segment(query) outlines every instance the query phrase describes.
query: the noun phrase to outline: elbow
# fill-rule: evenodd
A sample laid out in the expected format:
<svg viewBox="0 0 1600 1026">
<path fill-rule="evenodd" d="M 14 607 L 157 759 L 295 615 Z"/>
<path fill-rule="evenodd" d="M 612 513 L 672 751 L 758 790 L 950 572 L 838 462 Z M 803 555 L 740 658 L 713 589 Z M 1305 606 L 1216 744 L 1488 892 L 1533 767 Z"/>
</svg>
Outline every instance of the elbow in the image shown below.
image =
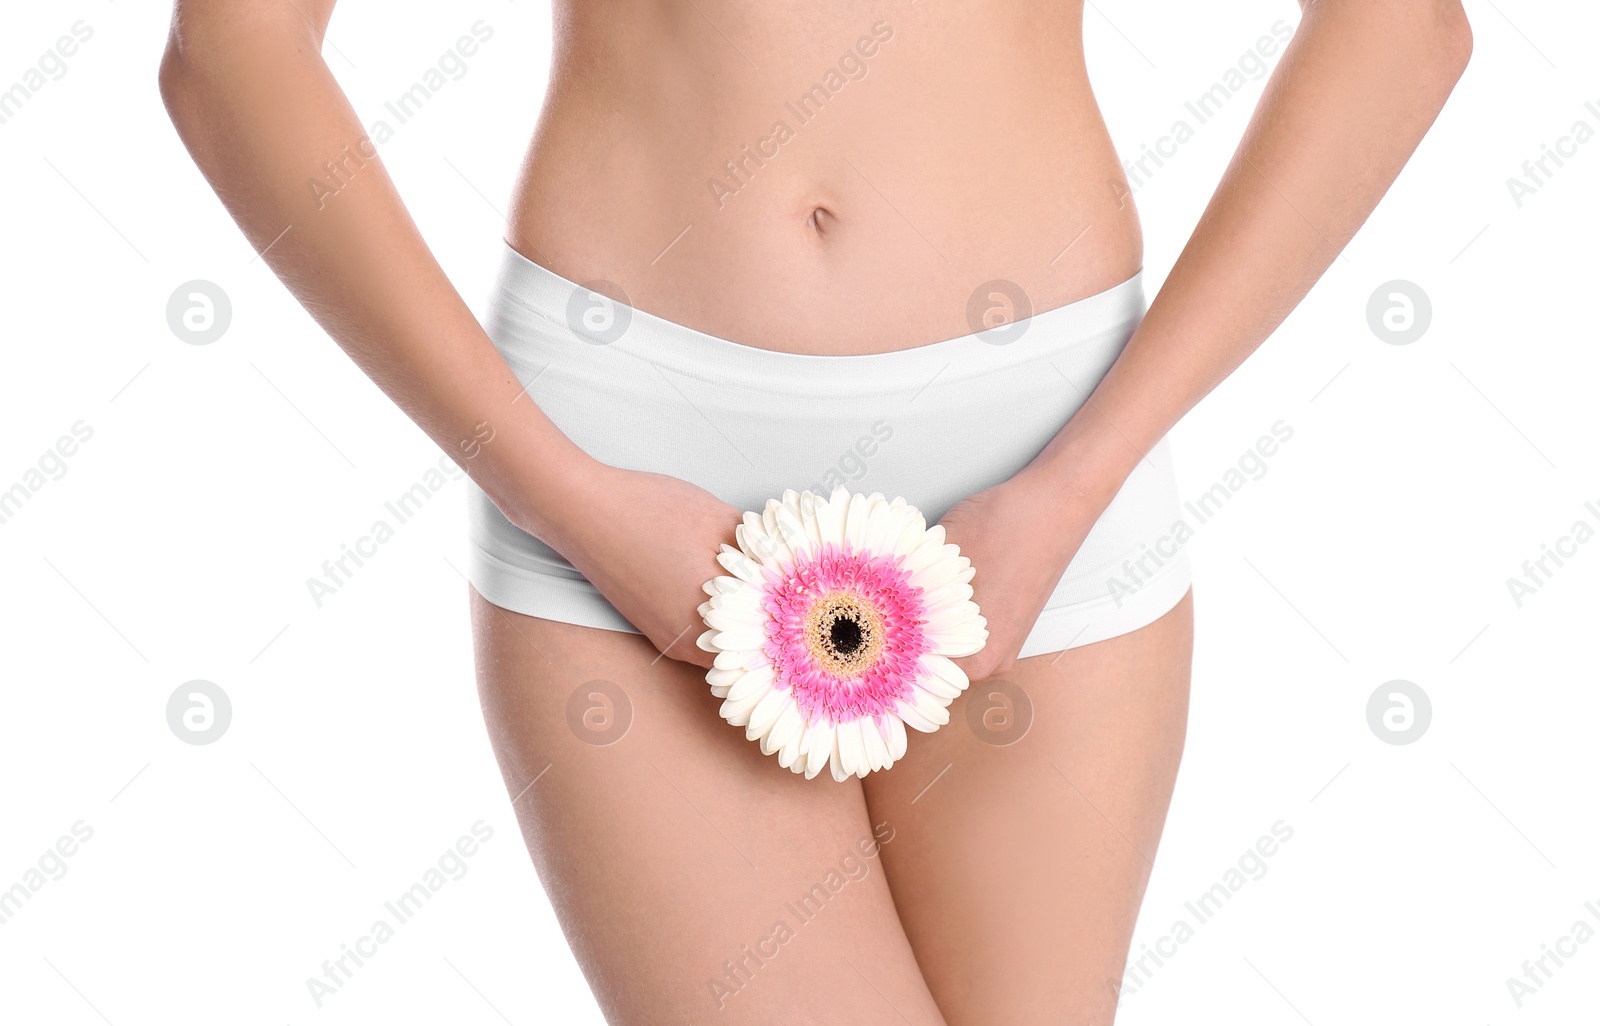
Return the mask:
<svg viewBox="0 0 1600 1026">
<path fill-rule="evenodd" d="M 1377 58 L 1396 74 L 1406 76 L 1412 88 L 1420 88 L 1425 95 L 1441 89 L 1446 95 L 1464 73 L 1473 49 L 1473 33 L 1460 0 L 1352 0 L 1338 5 L 1312 0 L 1301 0 L 1302 25 L 1323 24 L 1338 25 L 1349 31 L 1352 45 L 1384 56 Z M 1344 35 L 1340 28 L 1329 28 L 1332 35 Z"/>
<path fill-rule="evenodd" d="M 298 42 L 294 4 L 272 7 L 250 0 L 180 0 L 175 6 L 158 72 L 158 91 L 171 119 L 180 130 L 238 86 L 241 68 L 257 66 L 266 52 Z"/>
<path fill-rule="evenodd" d="M 1473 46 L 1472 30 L 1460 0 L 1377 0 L 1386 9 L 1385 17 L 1395 19 L 1397 23 L 1390 26 L 1391 30 L 1404 33 L 1418 66 L 1450 88 L 1460 78 L 1468 64 Z"/>
<path fill-rule="evenodd" d="M 175 112 L 182 87 L 181 83 L 184 73 L 181 58 L 175 52 L 174 48 L 169 44 L 162 56 L 158 71 L 158 92 L 170 117 L 176 118 Z"/>
<path fill-rule="evenodd" d="M 1430 49 L 1436 58 L 1443 73 L 1447 75 L 1451 86 L 1462 76 L 1469 62 L 1473 46 L 1473 34 L 1465 12 L 1459 0 L 1441 0 L 1431 4 L 1434 25 L 1429 42 Z"/>
<path fill-rule="evenodd" d="M 158 72 L 158 91 L 169 118 L 182 135 L 197 108 L 192 99 L 195 94 L 193 86 L 196 74 L 192 61 L 180 44 L 175 25 L 161 59 Z"/>
</svg>

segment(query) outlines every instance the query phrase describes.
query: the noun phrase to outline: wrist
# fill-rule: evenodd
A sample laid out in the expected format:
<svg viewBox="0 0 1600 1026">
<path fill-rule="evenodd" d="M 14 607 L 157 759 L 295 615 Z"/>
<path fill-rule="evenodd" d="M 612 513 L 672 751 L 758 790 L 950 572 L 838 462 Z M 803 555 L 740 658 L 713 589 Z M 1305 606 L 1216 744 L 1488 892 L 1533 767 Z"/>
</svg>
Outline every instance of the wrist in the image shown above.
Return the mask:
<svg viewBox="0 0 1600 1026">
<path fill-rule="evenodd" d="M 1086 405 L 1018 476 L 1029 482 L 1048 503 L 1064 516 L 1097 518 L 1110 503 L 1135 467 L 1145 458 L 1143 453 L 1102 416 Z"/>
<path fill-rule="evenodd" d="M 561 552 L 578 525 L 591 517 L 606 493 L 605 479 L 617 470 L 598 461 L 575 445 L 569 444 L 537 455 L 512 472 L 508 496 L 497 504 L 514 525 Z"/>
</svg>

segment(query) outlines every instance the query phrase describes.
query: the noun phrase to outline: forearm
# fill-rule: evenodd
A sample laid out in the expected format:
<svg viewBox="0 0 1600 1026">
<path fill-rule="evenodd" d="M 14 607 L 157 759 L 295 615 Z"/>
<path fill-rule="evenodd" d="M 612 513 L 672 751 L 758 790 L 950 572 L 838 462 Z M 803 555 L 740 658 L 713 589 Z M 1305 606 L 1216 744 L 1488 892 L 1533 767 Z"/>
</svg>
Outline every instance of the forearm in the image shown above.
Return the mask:
<svg viewBox="0 0 1600 1026">
<path fill-rule="evenodd" d="M 176 128 L 195 160 L 255 249 L 351 358 L 519 524 L 543 536 L 554 530 L 582 480 L 595 466 L 532 402 L 438 265 L 410 218 L 356 116 L 318 52 L 332 3 L 262 4 L 231 1 L 180 3 L 161 73 L 162 94 Z M 331 192 L 328 161 L 338 168 Z"/>
<path fill-rule="evenodd" d="M 1458 4 L 1425 0 L 1325 0 L 1307 3 L 1301 24 L 1269 82 L 1230 166 L 1183 252 L 1124 351 L 1078 412 L 1031 466 L 1065 503 L 1104 507 L 1141 458 L 1182 416 L 1240 365 L 1297 305 L 1378 203 L 1433 121 L 1466 64 L 1472 39 Z"/>
</svg>

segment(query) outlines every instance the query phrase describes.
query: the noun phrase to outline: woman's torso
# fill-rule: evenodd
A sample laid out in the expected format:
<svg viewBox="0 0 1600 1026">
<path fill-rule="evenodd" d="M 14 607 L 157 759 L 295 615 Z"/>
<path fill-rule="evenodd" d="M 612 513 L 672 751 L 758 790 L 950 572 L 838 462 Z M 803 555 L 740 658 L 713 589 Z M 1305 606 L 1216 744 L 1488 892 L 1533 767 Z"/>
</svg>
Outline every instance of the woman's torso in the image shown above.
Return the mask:
<svg viewBox="0 0 1600 1026">
<path fill-rule="evenodd" d="M 969 333 L 990 323 L 1060 306 L 1121 283 L 1141 266 L 1140 234 L 1123 174 L 1089 86 L 1082 54 L 1080 3 L 1023 2 L 818 5 L 737 0 L 558 0 L 550 88 L 514 197 L 508 241 L 520 252 L 572 281 L 612 281 L 630 305 L 713 335 L 761 348 L 830 355 L 899 350 Z"/>
</svg>

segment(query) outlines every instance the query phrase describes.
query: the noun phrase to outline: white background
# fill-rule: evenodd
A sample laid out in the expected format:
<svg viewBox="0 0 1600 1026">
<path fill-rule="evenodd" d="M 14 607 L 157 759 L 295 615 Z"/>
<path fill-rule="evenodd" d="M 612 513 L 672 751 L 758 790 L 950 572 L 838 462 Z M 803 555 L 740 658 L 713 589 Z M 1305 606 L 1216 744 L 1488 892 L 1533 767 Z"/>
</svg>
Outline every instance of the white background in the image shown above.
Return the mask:
<svg viewBox="0 0 1600 1026">
<path fill-rule="evenodd" d="M 4 703 L 0 721 L 0 889 L 13 885 L 79 819 L 94 834 L 0 931 L 0 1020 L 19 1023 L 601 1022 L 528 860 L 487 742 L 472 681 L 462 563 L 464 487 L 454 482 L 319 609 L 305 584 L 437 461 L 431 445 L 309 320 L 242 238 L 181 147 L 159 103 L 155 75 L 169 15 L 159 3 L 8 4 L 0 34 L 0 90 L 20 77 L 78 19 L 94 36 L 1 130 L 0 491 L 13 485 L 78 420 L 94 435 L 0 530 Z M 1388 197 L 1296 314 L 1173 434 L 1184 494 L 1198 497 L 1280 418 L 1294 437 L 1193 541 L 1199 624 L 1189 745 L 1136 939 L 1135 958 L 1280 819 L 1294 837 L 1123 1006 L 1122 1022 L 1574 1024 L 1600 1005 L 1600 941 L 1587 944 L 1518 1010 L 1505 983 L 1600 904 L 1600 832 L 1594 821 L 1598 544 L 1587 544 L 1519 608 L 1505 582 L 1582 519 L 1600 527 L 1600 469 L 1596 465 L 1594 282 L 1600 140 L 1587 144 L 1518 208 L 1505 182 L 1581 118 L 1600 129 L 1593 5 L 1469 1 L 1476 53 L 1448 108 Z M 479 18 L 495 36 L 381 151 L 422 230 L 465 297 L 480 310 L 500 251 L 500 212 L 543 94 L 551 32 L 546 4 L 469 0 L 455 4 L 345 3 L 328 34 L 327 59 L 369 123 Z M 1136 157 L 1294 4 L 1100 1 L 1085 14 L 1091 73 L 1120 151 Z M 1255 80 L 1139 191 L 1151 292 L 1160 285 L 1229 157 L 1261 84 Z M 319 1011 L 305 984 L 480 819 L 495 832 L 452 881 Z M 220 283 L 233 301 L 232 326 L 216 344 L 184 345 L 166 325 L 167 296 L 196 277 Z M 1415 344 L 1386 345 L 1367 327 L 1367 297 L 1391 278 L 1417 282 L 1432 300 L 1433 323 Z M 168 695 L 195 678 L 215 681 L 232 700 L 232 726 L 212 745 L 184 744 L 167 725 Z M 1432 725 L 1417 742 L 1393 746 L 1368 727 L 1368 696 L 1395 678 L 1416 682 L 1432 700 Z"/>
</svg>

